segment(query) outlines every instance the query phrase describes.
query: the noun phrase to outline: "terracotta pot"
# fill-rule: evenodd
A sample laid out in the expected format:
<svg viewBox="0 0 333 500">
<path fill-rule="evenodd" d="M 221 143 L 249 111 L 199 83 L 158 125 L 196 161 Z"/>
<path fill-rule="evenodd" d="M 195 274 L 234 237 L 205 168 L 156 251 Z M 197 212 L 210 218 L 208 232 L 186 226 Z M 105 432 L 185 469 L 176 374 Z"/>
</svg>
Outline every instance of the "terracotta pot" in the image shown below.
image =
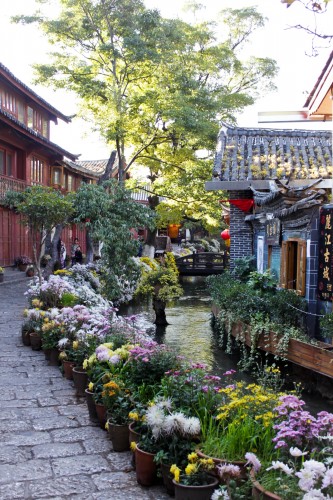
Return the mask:
<svg viewBox="0 0 333 500">
<path fill-rule="evenodd" d="M 27 277 L 33 277 L 35 273 L 33 269 L 27 269 L 26 274 Z"/>
<path fill-rule="evenodd" d="M 105 430 L 105 425 L 107 420 L 106 415 L 106 409 L 104 405 L 105 404 L 100 404 L 95 402 L 95 406 L 98 419 L 99 423 L 101 428 Z"/>
<path fill-rule="evenodd" d="M 214 461 L 215 465 L 215 469 L 212 471 L 215 476 L 219 477 L 218 471 L 216 467 L 218 465 L 222 463 L 226 463 L 234 465 L 237 465 L 240 469 L 240 474 L 239 478 L 242 479 L 247 479 L 248 477 L 248 470 L 246 466 L 246 461 L 231 461 L 226 459 L 222 459 L 209 456 L 200 451 L 201 450 L 196 449 L 196 452 L 200 459 L 201 458 L 207 459 L 211 458 Z"/>
<path fill-rule="evenodd" d="M 30 342 L 32 350 L 41 350 L 42 346 L 42 341 L 41 336 L 39 333 L 35 332 L 32 332 L 29 334 L 30 338 Z"/>
<path fill-rule="evenodd" d="M 45 359 L 47 361 L 51 360 L 50 359 L 51 349 L 49 348 L 44 349 L 42 345 L 42 349 L 44 353 Z"/>
<path fill-rule="evenodd" d="M 138 443 L 140 439 L 140 433 L 134 430 L 135 422 L 133 422 L 128 426 L 129 428 L 129 444 L 132 442 Z"/>
<path fill-rule="evenodd" d="M 250 475 L 252 482 L 252 498 L 256 499 L 257 500 L 282 500 L 282 498 L 274 493 L 264 489 L 256 479 L 253 470 L 251 470 Z"/>
<path fill-rule="evenodd" d="M 85 389 L 85 394 L 87 406 L 88 407 L 89 417 L 93 422 L 99 422 L 95 403 L 93 397 L 93 392 L 92 392 L 87 389 Z"/>
<path fill-rule="evenodd" d="M 135 453 L 136 473 L 137 481 L 140 485 L 145 486 L 152 486 L 156 482 L 157 478 L 157 467 L 154 461 L 155 454 L 149 453 L 142 450 L 137 446 Z"/>
<path fill-rule="evenodd" d="M 22 341 L 25 346 L 30 346 L 31 344 L 30 339 L 30 335 L 29 331 L 22 329 Z"/>
<path fill-rule="evenodd" d="M 116 452 L 121 452 L 130 450 L 129 443 L 129 428 L 128 424 L 120 425 L 114 424 L 109 418 L 107 422 L 108 426 L 108 433 L 110 438 L 112 442 L 113 450 Z"/>
<path fill-rule="evenodd" d="M 59 350 L 55 348 L 51 348 L 50 351 L 49 356 L 48 365 L 53 366 L 59 366 L 60 364 L 59 356 L 60 352 Z"/>
<path fill-rule="evenodd" d="M 73 368 L 75 365 L 75 363 L 71 361 L 65 360 L 62 361 L 62 362 L 64 377 L 69 380 L 73 380 Z"/>
<path fill-rule="evenodd" d="M 18 267 L 19 271 L 24 272 L 26 272 L 27 266 L 27 264 L 18 264 Z"/>
<path fill-rule="evenodd" d="M 88 376 L 85 370 L 81 367 L 75 367 L 74 365 L 72 372 L 73 379 L 74 385 L 76 389 L 76 395 L 80 397 L 86 396 L 85 395 L 85 390 L 87 387 L 88 380 Z"/>
<path fill-rule="evenodd" d="M 218 486 L 219 483 L 217 477 L 210 476 L 211 480 L 210 484 L 199 486 L 189 486 L 178 483 L 173 480 L 175 491 L 175 500 L 210 500 L 212 495 L 214 491 Z"/>
<path fill-rule="evenodd" d="M 174 497 L 175 495 L 175 489 L 173 481 L 173 476 L 170 471 L 171 464 L 161 463 L 160 466 L 163 483 L 168 495 Z"/>
</svg>

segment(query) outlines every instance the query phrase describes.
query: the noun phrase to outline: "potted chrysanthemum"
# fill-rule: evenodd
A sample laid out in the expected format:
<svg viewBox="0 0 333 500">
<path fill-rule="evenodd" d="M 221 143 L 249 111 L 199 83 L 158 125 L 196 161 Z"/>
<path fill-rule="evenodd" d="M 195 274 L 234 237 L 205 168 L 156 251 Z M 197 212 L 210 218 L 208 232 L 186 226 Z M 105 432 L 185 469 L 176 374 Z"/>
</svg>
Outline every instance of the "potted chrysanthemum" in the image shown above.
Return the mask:
<svg viewBox="0 0 333 500">
<path fill-rule="evenodd" d="M 1 284 L 4 280 L 4 268 L 2 267 L 0 267 L 0 282 Z"/>
<path fill-rule="evenodd" d="M 211 497 L 218 484 L 218 479 L 210 473 L 214 470 L 215 465 L 213 460 L 209 458 L 208 459 L 200 458 L 194 451 L 188 455 L 188 464 L 184 467 L 179 467 L 176 463 L 171 466 L 170 470 L 174 477 L 175 496 L 176 500 L 181 500 L 190 498 L 193 500 L 210 500 Z"/>
</svg>

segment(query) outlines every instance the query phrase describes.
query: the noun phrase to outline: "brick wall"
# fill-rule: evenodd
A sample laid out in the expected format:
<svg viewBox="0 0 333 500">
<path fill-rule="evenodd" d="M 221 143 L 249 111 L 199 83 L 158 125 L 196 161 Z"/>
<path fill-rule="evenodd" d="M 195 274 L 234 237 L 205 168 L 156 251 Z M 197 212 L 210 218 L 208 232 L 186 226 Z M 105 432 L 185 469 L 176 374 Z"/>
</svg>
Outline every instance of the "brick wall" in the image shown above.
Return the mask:
<svg viewBox="0 0 333 500">
<path fill-rule="evenodd" d="M 253 256 L 253 232 L 251 224 L 244 220 L 247 214 L 238 208 L 231 204 L 230 205 L 230 268 L 233 269 L 235 265 L 235 260 L 245 257 Z M 231 191 L 229 194 L 230 199 L 252 199 L 252 191 Z"/>
</svg>

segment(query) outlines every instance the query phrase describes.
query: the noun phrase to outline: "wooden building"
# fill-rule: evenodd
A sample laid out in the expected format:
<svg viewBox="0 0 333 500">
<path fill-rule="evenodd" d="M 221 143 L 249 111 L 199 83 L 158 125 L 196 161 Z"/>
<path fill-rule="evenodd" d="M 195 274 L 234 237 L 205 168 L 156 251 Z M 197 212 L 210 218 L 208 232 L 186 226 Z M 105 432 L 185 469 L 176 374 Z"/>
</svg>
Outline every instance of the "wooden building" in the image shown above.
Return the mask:
<svg viewBox="0 0 333 500">
<path fill-rule="evenodd" d="M 0 63 L 0 266 L 13 265 L 15 258 L 21 255 L 32 256 L 29 235 L 26 228 L 20 222 L 19 216 L 1 205 L 1 200 L 8 190 L 24 190 L 27 186 L 36 185 L 52 186 L 65 192 L 74 191 L 79 187 L 82 182 L 94 183 L 104 171 L 107 161 L 95 162 L 78 162 L 78 156 L 65 150 L 50 140 L 50 121 L 57 123 L 58 118 L 69 124 L 71 118 L 64 115 L 40 97 L 31 89 L 13 75 L 7 68 Z M 73 226 L 65 229 L 62 236 L 68 250 L 74 236 L 79 238 L 84 250 L 85 244 L 85 233 L 77 227 Z"/>
</svg>

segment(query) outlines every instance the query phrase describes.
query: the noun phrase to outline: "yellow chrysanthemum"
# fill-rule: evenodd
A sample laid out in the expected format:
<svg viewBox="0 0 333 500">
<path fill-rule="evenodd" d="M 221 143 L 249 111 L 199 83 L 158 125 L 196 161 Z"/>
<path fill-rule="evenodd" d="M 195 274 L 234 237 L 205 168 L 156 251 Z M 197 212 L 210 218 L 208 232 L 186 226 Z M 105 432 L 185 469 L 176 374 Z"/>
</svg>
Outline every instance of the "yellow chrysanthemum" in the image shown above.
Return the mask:
<svg viewBox="0 0 333 500">
<path fill-rule="evenodd" d="M 132 441 L 130 444 L 130 448 L 133 453 L 136 449 L 137 447 L 137 446 L 136 442 Z"/>
<path fill-rule="evenodd" d="M 91 381 L 88 385 L 88 389 L 91 393 L 92 392 L 94 388 L 94 385 Z"/>
<path fill-rule="evenodd" d="M 139 419 L 139 414 L 136 412 L 129 412 L 128 416 L 129 418 L 130 419 L 134 421 L 138 421 Z"/>
<path fill-rule="evenodd" d="M 193 452 L 189 454 L 188 457 L 189 462 L 192 463 L 196 462 L 198 460 L 198 456 L 197 453 Z"/>
<path fill-rule="evenodd" d="M 187 465 L 185 469 L 185 474 L 187 475 L 191 475 L 196 473 L 197 471 L 197 465 L 195 463 L 191 463 Z"/>
<path fill-rule="evenodd" d="M 72 346 L 74 350 L 78 349 L 79 345 L 79 343 L 76 339 L 75 342 L 74 340 Z"/>
<path fill-rule="evenodd" d="M 82 368 L 86 370 L 88 367 L 88 361 L 86 358 L 83 362 L 82 366 L 84 367 Z"/>
</svg>

